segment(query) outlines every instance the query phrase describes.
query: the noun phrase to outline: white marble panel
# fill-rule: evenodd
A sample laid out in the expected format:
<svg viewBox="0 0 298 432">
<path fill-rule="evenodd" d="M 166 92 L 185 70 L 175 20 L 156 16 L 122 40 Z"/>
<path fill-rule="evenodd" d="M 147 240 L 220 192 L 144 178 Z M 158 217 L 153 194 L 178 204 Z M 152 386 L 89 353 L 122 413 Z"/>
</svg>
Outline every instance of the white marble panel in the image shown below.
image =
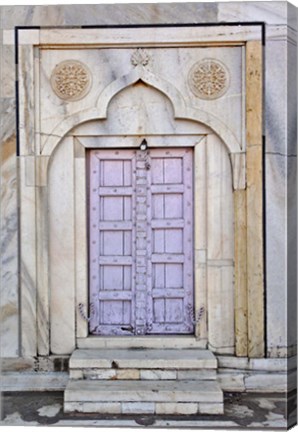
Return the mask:
<svg viewBox="0 0 298 432">
<path fill-rule="evenodd" d="M 0 334 L 0 352 L 2 357 L 14 357 L 19 355 L 19 334 L 18 330 L 19 322 L 18 273 L 17 240 L 18 235 L 17 230 L 17 181 L 16 177 L 17 159 L 15 155 L 15 127 L 14 102 L 12 98 L 1 99 L 0 118 L 0 133 L 1 137 L 0 156 L 1 164 L 0 173 L 1 177 L 0 184 L 1 188 L 0 223 L 1 234 L 0 235 L 1 260 L 0 283 L 1 288 L 0 301 L 0 315 L 1 319 Z"/>
<path fill-rule="evenodd" d="M 266 260 L 267 273 L 266 282 L 266 295 L 267 311 L 266 315 L 267 325 L 267 350 L 270 357 L 271 353 L 283 348 L 287 345 L 287 302 L 286 298 L 287 282 L 287 254 L 286 231 L 287 217 L 286 213 L 287 209 L 286 181 L 286 167 L 287 161 L 284 156 L 271 154 L 267 154 L 266 157 Z"/>
<path fill-rule="evenodd" d="M 190 2 L 170 4 L 164 3 L 146 4 L 142 3 L 136 4 L 109 4 L 71 5 L 33 6 L 2 6 L 4 28 L 12 28 L 16 25 L 38 25 L 42 26 L 80 25 L 121 24 L 145 24 L 149 22 L 153 24 L 176 23 L 179 16 L 179 23 L 201 23 L 253 21 L 258 17 L 258 21 L 263 21 L 269 24 L 285 24 L 289 23 L 292 27 L 296 26 L 293 10 L 293 6 L 286 2 L 258 2 L 254 1 L 248 2 L 239 2 L 213 2 L 209 3 L 201 2 L 196 3 Z"/>
<path fill-rule="evenodd" d="M 222 354 L 233 354 L 235 341 L 234 336 L 234 315 L 233 286 L 234 268 L 231 266 L 216 267 L 210 266 L 208 268 L 208 348 L 215 352 Z"/>
<path fill-rule="evenodd" d="M 9 372 L 11 373 L 6 373 L 1 376 L 1 387 L 2 391 L 20 392 L 21 391 L 38 391 L 42 392 L 47 391 L 64 391 L 66 387 L 69 377 L 68 373 L 62 372 L 48 373 L 44 373 L 29 372 L 21 374 L 17 372 Z"/>
<path fill-rule="evenodd" d="M 295 35 L 295 44 L 289 43 L 287 51 L 288 67 L 288 73 L 287 77 L 288 87 L 287 109 L 288 113 L 287 142 L 287 234 L 287 257 L 288 261 L 287 266 L 288 289 L 287 296 L 287 343 L 293 351 L 297 345 L 297 66 L 297 32 Z M 289 9 L 294 15 L 294 9 L 289 4 Z M 296 25 L 297 23 L 297 12 L 296 14 Z"/>
<path fill-rule="evenodd" d="M 15 34 L 14 30 L 3 30 L 2 33 L 2 41 L 3 45 L 13 45 L 15 41 Z"/>
<path fill-rule="evenodd" d="M 21 247 L 20 264 L 21 278 L 20 283 L 21 303 L 22 307 L 21 314 L 21 350 L 22 356 L 34 356 L 37 352 L 37 279 L 36 268 L 36 211 L 35 207 L 36 197 L 36 188 L 31 186 L 26 186 L 26 157 L 19 157 L 20 189 L 21 204 L 20 213 L 20 235 Z"/>
<path fill-rule="evenodd" d="M 75 201 L 75 270 L 76 276 L 75 280 L 76 290 L 76 333 L 77 337 L 88 337 L 88 324 L 79 313 L 78 304 L 84 305 L 86 312 L 88 307 L 88 265 L 87 242 L 87 207 L 86 184 L 86 169 L 85 148 L 77 141 L 74 143 L 75 147 L 74 173 Z"/>
<path fill-rule="evenodd" d="M 16 255 L 17 245 L 17 225 L 16 202 L 16 185 L 15 178 L 11 171 L 15 171 L 16 158 L 12 155 L 6 155 L 9 156 L 3 164 L 1 169 L 3 178 L 7 180 L 1 186 L 1 206 L 2 210 L 1 215 L 1 279 L 0 312 L 1 325 L 0 328 L 1 356 L 16 357 L 19 352 L 19 334 L 18 330 L 19 320 L 18 281 L 17 272 L 17 259 Z"/>
<path fill-rule="evenodd" d="M 177 87 L 185 99 L 187 104 L 194 107 L 209 113 L 221 120 L 227 126 L 231 129 L 241 144 L 242 138 L 241 132 L 242 126 L 242 94 L 242 47 L 209 47 L 207 48 L 180 48 L 168 50 L 165 48 L 151 51 L 154 59 L 152 66 L 152 72 L 162 76 Z M 212 100 L 205 100 L 194 95 L 189 86 L 189 73 L 194 64 L 207 58 L 217 60 L 223 63 L 228 70 L 229 78 L 229 86 L 227 92 L 221 97 Z"/>
<path fill-rule="evenodd" d="M 207 336 L 208 332 L 207 327 L 207 265 L 207 182 L 207 152 L 206 148 L 207 142 L 206 138 L 196 145 L 194 156 L 194 166 L 195 170 L 194 177 L 195 186 L 194 209 L 194 219 L 195 227 L 194 236 L 195 258 L 195 305 L 196 317 L 202 312 L 200 319 L 196 326 L 195 333 L 198 338 L 202 340 L 207 340 Z"/>
<path fill-rule="evenodd" d="M 270 2 L 257 2 L 259 1 L 243 2 L 239 1 L 237 2 L 218 2 L 218 20 L 223 22 L 256 21 L 261 22 L 263 21 L 269 24 L 287 24 L 287 3 L 282 1 Z"/>
<path fill-rule="evenodd" d="M 19 29 L 18 34 L 18 44 L 21 45 L 39 45 L 40 43 L 40 30 L 38 29 Z"/>
<path fill-rule="evenodd" d="M 199 45 L 212 44 L 212 41 L 221 44 L 232 42 L 237 45 L 248 40 L 256 40 L 261 38 L 261 30 L 260 26 L 231 26 L 227 23 L 224 28 L 220 28 L 204 26 L 195 26 L 191 27 L 187 26 L 174 29 L 168 26 L 157 26 L 149 32 L 146 28 L 136 27 L 133 29 L 125 27 L 111 28 L 106 32 L 105 28 L 61 29 L 57 28 L 51 29 L 46 28 L 40 30 L 40 43 L 43 45 L 59 45 L 62 38 L 64 41 L 64 45 L 82 45 L 82 37 L 85 44 L 92 44 L 101 48 L 112 47 L 126 47 L 153 46 L 157 43 L 163 46 L 192 45 Z M 25 41 L 30 38 L 27 34 Z"/>
<path fill-rule="evenodd" d="M 61 13 L 65 18 L 67 24 L 93 24 L 97 25 L 102 24 L 145 24 L 149 22 L 159 24 L 170 23 L 177 24 L 177 16 L 179 16 L 179 23 L 200 22 L 216 22 L 217 18 L 217 7 L 216 3 L 192 3 L 186 2 L 181 5 L 177 4 L 156 3 L 152 4 L 141 3 L 137 4 L 116 4 L 88 5 L 83 6 L 73 4 L 71 8 L 61 6 Z"/>
<path fill-rule="evenodd" d="M 17 6 L 3 6 L 2 11 L 3 23 L 5 23 L 4 28 L 7 29 L 11 29 L 15 27 L 15 26 L 52 25 L 56 26 L 63 25 L 65 22 L 63 14 L 63 11 L 59 5 L 51 6 L 26 5 L 22 6 L 21 5 Z"/>
<path fill-rule="evenodd" d="M 61 122 L 65 116 L 77 115 L 80 111 L 94 108 L 98 100 L 99 106 L 105 90 L 114 82 L 120 80 L 122 88 L 128 80 L 127 85 L 134 84 L 134 88 L 129 91 L 130 101 L 127 105 L 127 100 L 123 99 L 122 92 L 127 94 L 127 90 L 122 90 L 117 98 L 118 106 L 121 110 L 121 118 L 117 122 L 123 126 L 131 123 L 131 129 L 138 130 L 139 134 L 150 133 L 150 129 L 156 133 L 160 132 L 162 121 L 161 113 L 156 99 L 152 98 L 144 105 L 144 93 L 148 91 L 142 84 L 135 84 L 134 74 L 138 75 L 138 70 L 131 62 L 131 58 L 136 49 L 87 49 L 81 50 L 72 50 L 71 57 L 68 50 L 42 50 L 41 55 L 41 73 L 40 77 L 41 91 L 41 110 L 43 114 L 41 121 L 41 131 L 42 145 L 46 142 L 47 138 Z M 242 97 L 242 47 L 201 48 L 195 47 L 189 47 L 168 49 L 164 48 L 148 48 L 149 62 L 145 67 L 143 75 L 146 82 L 153 79 L 153 86 L 168 86 L 167 92 L 173 100 L 174 94 L 170 89 L 174 86 L 176 95 L 185 100 L 188 106 L 198 109 L 226 125 L 232 131 L 239 143 L 242 143 L 242 112 L 243 108 Z M 92 77 L 92 86 L 90 92 L 83 98 L 77 101 L 66 101 L 59 98 L 54 92 L 50 84 L 51 74 L 57 64 L 70 59 L 82 61 L 90 70 Z M 214 100 L 206 100 L 196 97 L 191 90 L 188 81 L 188 74 L 194 64 L 206 58 L 213 58 L 224 63 L 228 70 L 229 84 L 227 91 L 223 96 Z M 117 115 L 112 98 L 107 114 L 112 125 Z M 173 119 L 174 115 L 171 104 L 174 100 L 161 104 L 161 109 L 167 110 Z M 139 114 L 141 106 L 146 106 L 146 114 L 144 118 Z M 129 123 L 128 116 L 133 120 Z"/>
<path fill-rule="evenodd" d="M 50 290 L 50 320 L 51 352 L 55 354 L 64 354 L 71 353 L 75 346 L 75 255 L 74 232 L 74 157 L 73 140 L 67 137 L 59 146 L 50 164 L 49 175 L 49 246 Z"/>
<path fill-rule="evenodd" d="M 49 342 L 49 285 L 49 273 L 48 262 L 49 258 L 48 249 L 49 232 L 48 215 L 48 192 L 47 187 L 43 186 L 41 187 L 36 187 L 36 207 L 34 209 L 36 213 L 36 245 L 32 244 L 36 249 L 36 263 L 37 285 L 37 343 L 38 353 L 41 355 L 48 355 L 50 351 Z"/>
<path fill-rule="evenodd" d="M 2 48 L 0 68 L 1 74 L 1 97 L 6 98 L 14 97 L 15 93 L 15 68 L 13 67 L 14 61 L 14 47 L 9 45 L 3 45 Z"/>
<path fill-rule="evenodd" d="M 35 95 L 34 82 L 34 54 L 33 47 L 28 45 L 19 46 L 18 53 L 18 81 L 19 103 L 19 129 L 20 155 L 33 155 L 35 151 L 35 136 L 34 99 Z"/>
<path fill-rule="evenodd" d="M 287 117 L 287 69 L 285 66 L 287 59 L 287 41 L 277 41 L 273 42 L 269 41 L 266 45 L 265 68 L 266 90 L 265 99 L 265 107 L 266 149 L 266 153 L 274 153 L 285 154 L 286 152 Z M 279 61 L 275 61 L 278 55 Z"/>
<path fill-rule="evenodd" d="M 287 344 L 292 347 L 297 345 L 297 156 L 289 155 L 287 159 L 287 172 L 288 176 L 287 191 L 287 261 L 288 259 L 287 268 L 287 276 L 288 280 L 287 293 Z"/>
<path fill-rule="evenodd" d="M 226 147 L 216 135 L 209 135 L 207 143 L 207 212 L 208 228 L 207 226 L 208 249 L 207 256 L 209 260 L 228 259 L 234 260 L 234 243 L 233 220 L 233 194 L 232 183 L 231 166 Z"/>
</svg>

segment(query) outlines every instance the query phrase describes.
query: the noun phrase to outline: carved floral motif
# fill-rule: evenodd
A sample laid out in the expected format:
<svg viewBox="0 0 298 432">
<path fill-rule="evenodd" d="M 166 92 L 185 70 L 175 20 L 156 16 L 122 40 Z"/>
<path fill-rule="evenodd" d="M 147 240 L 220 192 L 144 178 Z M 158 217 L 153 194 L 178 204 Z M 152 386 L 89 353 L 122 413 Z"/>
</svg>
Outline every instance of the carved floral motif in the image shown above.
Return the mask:
<svg viewBox="0 0 298 432">
<path fill-rule="evenodd" d="M 84 97 L 89 92 L 91 85 L 92 81 L 91 74 L 87 66 L 79 61 L 75 60 L 67 60 L 59 63 L 55 68 L 52 73 L 51 78 L 51 84 L 54 91 L 59 98 L 66 100 L 73 101 L 78 100 Z"/>
<path fill-rule="evenodd" d="M 205 59 L 194 64 L 189 73 L 188 78 L 188 83 L 193 93 L 198 97 L 202 99 L 216 99 L 220 97 L 227 91 L 229 84 L 229 74 L 228 70 L 225 65 L 217 60 L 211 59 Z"/>
<path fill-rule="evenodd" d="M 133 66 L 137 66 L 140 65 L 145 66 L 149 63 L 150 59 L 149 53 L 145 50 L 141 48 L 139 48 L 132 54 L 131 58 L 131 62 Z"/>
</svg>

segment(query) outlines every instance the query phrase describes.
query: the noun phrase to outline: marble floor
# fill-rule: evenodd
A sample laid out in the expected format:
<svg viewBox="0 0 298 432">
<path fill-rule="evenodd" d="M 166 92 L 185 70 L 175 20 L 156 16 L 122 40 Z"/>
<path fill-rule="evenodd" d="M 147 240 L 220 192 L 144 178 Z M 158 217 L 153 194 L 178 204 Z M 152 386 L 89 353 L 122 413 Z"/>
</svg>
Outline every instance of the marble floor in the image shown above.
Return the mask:
<svg viewBox="0 0 298 432">
<path fill-rule="evenodd" d="M 157 416 L 147 415 L 131 416 L 75 414 L 63 414 L 63 392 L 7 392 L 2 394 L 2 419 L 0 425 L 33 425 L 74 426 L 120 427 L 139 428 L 143 427 L 156 428 L 208 428 L 254 429 L 286 429 L 296 424 L 296 398 L 294 393 L 288 396 L 288 407 L 282 394 L 225 393 L 225 415 L 199 415 L 185 417 L 177 416 Z M 290 414 L 290 419 L 286 422 L 286 412 Z"/>
</svg>

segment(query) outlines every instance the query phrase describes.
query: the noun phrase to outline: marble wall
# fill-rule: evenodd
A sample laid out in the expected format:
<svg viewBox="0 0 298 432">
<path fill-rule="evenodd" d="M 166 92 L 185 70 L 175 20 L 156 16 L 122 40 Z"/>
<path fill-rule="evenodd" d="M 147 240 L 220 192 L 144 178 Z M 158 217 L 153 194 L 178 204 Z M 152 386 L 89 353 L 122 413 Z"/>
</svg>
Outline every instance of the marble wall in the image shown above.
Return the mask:
<svg viewBox="0 0 298 432">
<path fill-rule="evenodd" d="M 19 355 L 19 308 L 20 302 L 18 276 L 18 212 L 17 201 L 18 191 L 16 149 L 16 130 L 14 44 L 14 26 L 50 26 L 81 25 L 206 23 L 229 22 L 262 21 L 266 22 L 265 67 L 265 141 L 266 239 L 266 311 L 267 333 L 266 340 L 268 357 L 284 356 L 293 352 L 296 336 L 296 325 L 287 326 L 287 321 L 293 323 L 296 317 L 294 292 L 296 287 L 295 269 L 296 257 L 296 147 L 297 143 L 296 130 L 296 88 L 294 84 L 297 72 L 296 63 L 296 8 L 288 3 L 278 2 L 189 3 L 161 4 L 42 6 L 7 6 L 1 7 L 1 79 L 0 133 L 1 145 L 1 296 L 0 304 L 1 330 L 0 338 L 2 357 L 14 357 Z"/>
</svg>

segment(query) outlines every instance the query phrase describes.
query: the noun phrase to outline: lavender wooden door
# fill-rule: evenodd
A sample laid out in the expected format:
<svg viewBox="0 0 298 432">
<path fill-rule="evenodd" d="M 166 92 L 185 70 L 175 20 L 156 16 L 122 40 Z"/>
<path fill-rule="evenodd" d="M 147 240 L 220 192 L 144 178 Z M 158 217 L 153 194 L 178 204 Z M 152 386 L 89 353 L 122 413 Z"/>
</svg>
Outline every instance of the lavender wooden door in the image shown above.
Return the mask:
<svg viewBox="0 0 298 432">
<path fill-rule="evenodd" d="M 193 233 L 192 212 L 193 194 L 192 151 L 188 149 L 156 149 L 148 151 L 134 150 L 90 150 L 89 164 L 90 182 L 89 205 L 89 226 L 90 293 L 91 311 L 90 332 L 94 334 L 109 335 L 182 334 L 193 333 Z"/>
</svg>

